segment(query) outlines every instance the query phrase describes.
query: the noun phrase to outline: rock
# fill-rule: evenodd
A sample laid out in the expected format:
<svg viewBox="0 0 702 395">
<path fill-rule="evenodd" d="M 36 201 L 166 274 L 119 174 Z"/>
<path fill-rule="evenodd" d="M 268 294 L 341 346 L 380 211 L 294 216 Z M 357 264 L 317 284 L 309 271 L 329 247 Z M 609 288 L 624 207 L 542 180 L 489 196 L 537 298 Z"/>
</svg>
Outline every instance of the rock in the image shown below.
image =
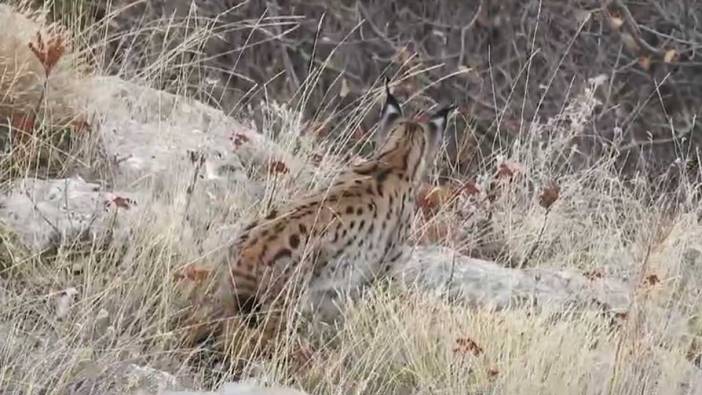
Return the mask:
<svg viewBox="0 0 702 395">
<path fill-rule="evenodd" d="M 218 391 L 210 392 L 186 391 L 177 391 L 163 392 L 162 395 L 306 395 L 307 393 L 300 390 L 293 389 L 288 387 L 283 387 L 275 386 L 265 387 L 253 384 L 245 383 L 225 383 Z"/>
<path fill-rule="evenodd" d="M 170 390 L 177 390 L 182 388 L 176 377 L 169 373 L 146 366 L 141 366 L 133 364 L 129 364 L 119 373 L 122 383 L 120 390 L 124 393 L 140 394 L 159 393 L 163 393 Z"/>
<path fill-rule="evenodd" d="M 282 163 L 292 175 L 308 170 L 307 165 L 263 135 L 237 121 L 220 111 L 193 100 L 134 84 L 115 77 L 96 77 L 88 83 L 94 87 L 84 89 L 93 95 L 89 111 L 100 118 L 97 134 L 104 151 L 103 155 L 111 162 L 114 184 L 118 188 L 137 182 L 171 176 L 181 180 L 184 174 L 191 175 L 196 163 L 203 159 L 202 180 L 225 180 L 262 192 L 262 186 L 252 184 L 247 178 L 247 167 L 265 174 L 272 163 Z"/>
<path fill-rule="evenodd" d="M 136 204 L 134 199 L 125 194 L 103 192 L 98 184 L 85 182 L 80 176 L 71 178 L 46 180 L 31 178 L 18 179 L 10 183 L 7 193 L 0 195 L 0 223 L 11 230 L 18 237 L 25 247 L 34 252 L 40 252 L 63 243 L 71 243 L 86 239 L 93 239 L 102 235 L 113 225 L 112 220 L 118 220 L 119 216 L 110 215 L 116 210 L 127 211 Z"/>
<path fill-rule="evenodd" d="M 451 300 L 464 302 L 476 306 L 498 309 L 503 309 L 511 306 L 530 304 L 537 306 L 574 307 L 588 305 L 593 302 L 612 311 L 624 311 L 628 309 L 630 290 L 626 284 L 614 279 L 599 278 L 591 280 L 580 274 L 573 271 L 562 271 L 543 268 L 515 269 L 503 267 L 493 262 L 468 257 L 445 247 L 416 248 L 408 261 L 394 268 L 392 275 L 403 287 L 411 289 L 417 288 L 438 294 Z"/>
</svg>

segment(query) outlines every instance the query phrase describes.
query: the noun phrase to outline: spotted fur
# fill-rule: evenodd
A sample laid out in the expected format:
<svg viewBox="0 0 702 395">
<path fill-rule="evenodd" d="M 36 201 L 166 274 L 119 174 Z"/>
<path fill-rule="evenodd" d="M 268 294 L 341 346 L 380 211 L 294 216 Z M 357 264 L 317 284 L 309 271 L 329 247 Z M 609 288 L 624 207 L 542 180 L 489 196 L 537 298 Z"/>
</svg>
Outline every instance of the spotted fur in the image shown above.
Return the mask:
<svg viewBox="0 0 702 395">
<path fill-rule="evenodd" d="M 380 129 L 384 142 L 376 154 L 367 161 L 344 170 L 331 186 L 311 193 L 288 205 L 272 211 L 266 216 L 250 223 L 234 244 L 226 271 L 216 286 L 224 316 L 258 311 L 267 313 L 267 319 L 263 325 L 263 339 L 270 339 L 285 323 L 283 306 L 293 290 L 323 293 L 329 290 L 361 286 L 383 276 L 402 255 L 402 247 L 408 239 L 412 217 L 415 212 L 415 197 L 419 183 L 433 158 L 442 139 L 448 116 L 454 107 L 444 108 L 431 116 L 428 122 L 419 122 L 404 117 L 399 103 L 391 94 L 386 84 L 387 99 L 383 108 Z"/>
</svg>

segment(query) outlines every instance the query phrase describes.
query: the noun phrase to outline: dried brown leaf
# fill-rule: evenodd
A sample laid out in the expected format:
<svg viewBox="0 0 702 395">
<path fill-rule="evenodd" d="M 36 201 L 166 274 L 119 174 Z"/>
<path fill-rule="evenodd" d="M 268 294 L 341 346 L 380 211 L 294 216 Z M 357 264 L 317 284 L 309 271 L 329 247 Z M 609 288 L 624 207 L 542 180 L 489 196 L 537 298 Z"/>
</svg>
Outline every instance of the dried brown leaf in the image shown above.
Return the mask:
<svg viewBox="0 0 702 395">
<path fill-rule="evenodd" d="M 658 275 L 654 274 L 650 274 L 646 276 L 644 281 L 646 286 L 654 286 L 660 283 L 661 281 Z"/>
<path fill-rule="evenodd" d="M 472 181 L 467 181 L 469 182 L 464 183 L 459 190 L 459 193 L 471 196 L 479 195 L 481 191 L 477 184 L 476 183 Z"/>
<path fill-rule="evenodd" d="M 467 354 L 471 354 L 477 356 L 483 353 L 483 350 L 473 339 L 466 337 L 456 339 L 456 345 L 453 350 L 454 353 Z"/>
<path fill-rule="evenodd" d="M 600 279 L 604 277 L 604 272 L 601 268 L 597 268 L 589 271 L 587 271 L 583 274 L 588 280 L 593 281 L 597 279 Z"/>
<path fill-rule="evenodd" d="M 115 196 L 111 201 L 111 203 L 115 205 L 116 207 L 125 209 L 126 210 L 130 209 L 134 202 L 132 199 L 126 198 L 119 196 Z"/>
<path fill-rule="evenodd" d="M 289 172 L 289 168 L 281 161 L 279 160 L 275 160 L 273 161 L 272 161 L 268 169 L 268 174 L 285 174 Z"/>
<path fill-rule="evenodd" d="M 233 137 L 231 138 L 233 141 L 234 147 L 237 148 L 250 141 L 250 138 L 244 134 L 240 133 L 235 133 Z"/>
<path fill-rule="evenodd" d="M 543 208 L 548 209 L 559 199 L 560 193 L 560 188 L 558 184 L 554 181 L 550 181 L 543 189 L 539 197 L 539 203 Z"/>
<path fill-rule="evenodd" d="M 48 32 L 49 37 L 47 41 L 44 40 L 41 32 L 37 32 L 35 40 L 29 42 L 28 45 L 30 49 L 40 62 L 44 69 L 47 76 L 50 74 L 60 59 L 62 58 L 66 51 L 67 39 L 63 31 L 57 28 L 54 28 Z"/>
</svg>

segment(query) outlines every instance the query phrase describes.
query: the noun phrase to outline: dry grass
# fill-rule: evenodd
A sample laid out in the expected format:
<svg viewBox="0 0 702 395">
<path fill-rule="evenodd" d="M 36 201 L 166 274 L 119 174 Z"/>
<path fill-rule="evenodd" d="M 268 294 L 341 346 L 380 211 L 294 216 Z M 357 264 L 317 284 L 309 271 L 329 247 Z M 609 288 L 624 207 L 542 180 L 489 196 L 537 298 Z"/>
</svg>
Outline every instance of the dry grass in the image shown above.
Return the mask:
<svg viewBox="0 0 702 395">
<path fill-rule="evenodd" d="M 304 367 L 286 357 L 297 346 L 297 335 L 281 341 L 280 353 L 268 361 L 247 361 L 244 371 L 321 394 L 374 393 L 391 394 L 539 393 L 664 394 L 700 393 L 700 287 L 702 283 L 702 226 L 698 223 L 696 188 L 682 177 L 673 206 L 656 197 L 656 187 L 645 182 L 623 183 L 614 165 L 617 144 L 609 147 L 613 154 L 576 170 L 569 167 L 566 160 L 594 105 L 592 86 L 581 86 L 559 116 L 536 125 L 501 158 L 484 159 L 480 176 L 453 175 L 461 185 L 474 181 L 476 193 L 451 194 L 453 201 L 436 205 L 428 215 L 417 217 L 418 240 L 449 245 L 468 254 L 493 258 L 502 264 L 575 268 L 589 274 L 624 278 L 632 283 L 632 305 L 627 314 L 614 318 L 592 312 L 560 312 L 522 308 L 495 312 L 455 305 L 427 294 L 402 295 L 392 287 L 379 287 L 345 312 L 345 325 L 324 335 L 307 334 L 315 350 Z M 182 348 L 177 343 L 184 329 L 174 320 L 183 304 L 182 292 L 171 280 L 183 263 L 203 258 L 196 245 L 208 236 L 192 231 L 198 227 L 184 222 L 182 212 L 188 180 L 174 176 L 163 179 L 159 189 L 129 226 L 129 237 L 75 251 L 67 245 L 51 256 L 31 256 L 3 236 L 0 279 L 0 385 L 5 393 L 43 394 L 127 392 L 124 370 L 129 364 L 146 365 L 173 373 L 191 387 L 212 386 L 242 374 L 221 368 L 212 352 Z M 360 148 L 364 140 L 354 141 L 354 132 L 380 93 L 379 88 L 361 99 L 356 112 L 337 127 L 336 140 L 324 144 L 311 135 L 301 137 L 289 132 L 303 129 L 299 108 L 283 109 L 269 103 L 270 115 L 263 122 L 265 132 L 300 158 L 314 162 L 317 154 L 326 165 L 340 163 L 339 146 Z M 265 201 L 227 200 L 213 207 L 195 198 L 189 203 L 191 212 L 215 229 L 225 229 L 235 220 L 264 210 L 267 199 L 284 200 L 333 175 L 333 166 L 316 172 L 319 178 L 300 182 L 293 174 L 269 176 Z M 208 29 L 203 29 L 174 47 L 166 49 L 148 71 L 147 80 L 177 68 L 187 84 L 186 68 L 196 68 L 197 62 L 179 63 L 178 53 L 208 38 Z M 547 209 L 539 197 L 554 179 L 561 193 Z M 298 103 L 304 107 L 305 92 L 319 80 L 317 71 L 301 84 Z M 436 223 L 442 225 L 437 237 L 421 233 Z M 397 79 L 422 71 L 409 69 Z M 25 75 L 15 70 L 5 76 Z M 29 167 L 23 174 L 35 174 Z"/>
</svg>

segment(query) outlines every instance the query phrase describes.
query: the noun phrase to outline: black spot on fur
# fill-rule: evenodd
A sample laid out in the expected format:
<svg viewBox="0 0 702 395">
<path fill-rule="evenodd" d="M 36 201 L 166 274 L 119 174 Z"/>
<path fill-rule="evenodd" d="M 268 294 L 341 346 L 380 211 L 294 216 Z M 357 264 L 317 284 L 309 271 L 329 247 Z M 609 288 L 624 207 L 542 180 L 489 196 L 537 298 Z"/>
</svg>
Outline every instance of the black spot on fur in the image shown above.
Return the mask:
<svg viewBox="0 0 702 395">
<path fill-rule="evenodd" d="M 258 222 L 256 221 L 254 221 L 247 226 L 244 229 L 245 233 L 247 231 L 249 231 L 258 225 Z"/>
<path fill-rule="evenodd" d="M 352 214 L 354 210 L 353 206 L 348 206 L 346 209 L 346 214 Z"/>
<path fill-rule="evenodd" d="M 254 328 L 258 325 L 257 318 L 261 305 L 258 299 L 254 296 L 250 296 L 242 297 L 235 295 L 234 297 L 238 306 L 238 311 L 244 315 L 244 321 L 250 328 Z"/>
<path fill-rule="evenodd" d="M 403 169 L 407 169 L 408 165 L 409 153 L 405 153 L 402 158 L 402 167 Z"/>
<path fill-rule="evenodd" d="M 305 225 L 303 224 L 299 224 L 299 228 L 300 232 L 302 235 L 306 235 L 307 233 L 307 229 Z"/>
<path fill-rule="evenodd" d="M 358 215 L 362 215 L 363 213 L 363 209 L 362 207 L 358 207 L 356 211 L 357 216 Z"/>
<path fill-rule="evenodd" d="M 388 169 L 383 169 L 379 171 L 374 174 L 374 177 L 378 183 L 381 183 L 385 182 L 389 175 L 391 171 L 391 169 L 387 168 Z"/>
<path fill-rule="evenodd" d="M 289 238 L 289 243 L 291 248 L 295 249 L 299 246 L 300 240 L 298 235 L 296 234 L 292 234 Z"/>
<path fill-rule="evenodd" d="M 269 212 L 269 214 L 264 218 L 267 220 L 271 220 L 275 218 L 278 214 L 277 210 L 274 209 Z"/>
</svg>

